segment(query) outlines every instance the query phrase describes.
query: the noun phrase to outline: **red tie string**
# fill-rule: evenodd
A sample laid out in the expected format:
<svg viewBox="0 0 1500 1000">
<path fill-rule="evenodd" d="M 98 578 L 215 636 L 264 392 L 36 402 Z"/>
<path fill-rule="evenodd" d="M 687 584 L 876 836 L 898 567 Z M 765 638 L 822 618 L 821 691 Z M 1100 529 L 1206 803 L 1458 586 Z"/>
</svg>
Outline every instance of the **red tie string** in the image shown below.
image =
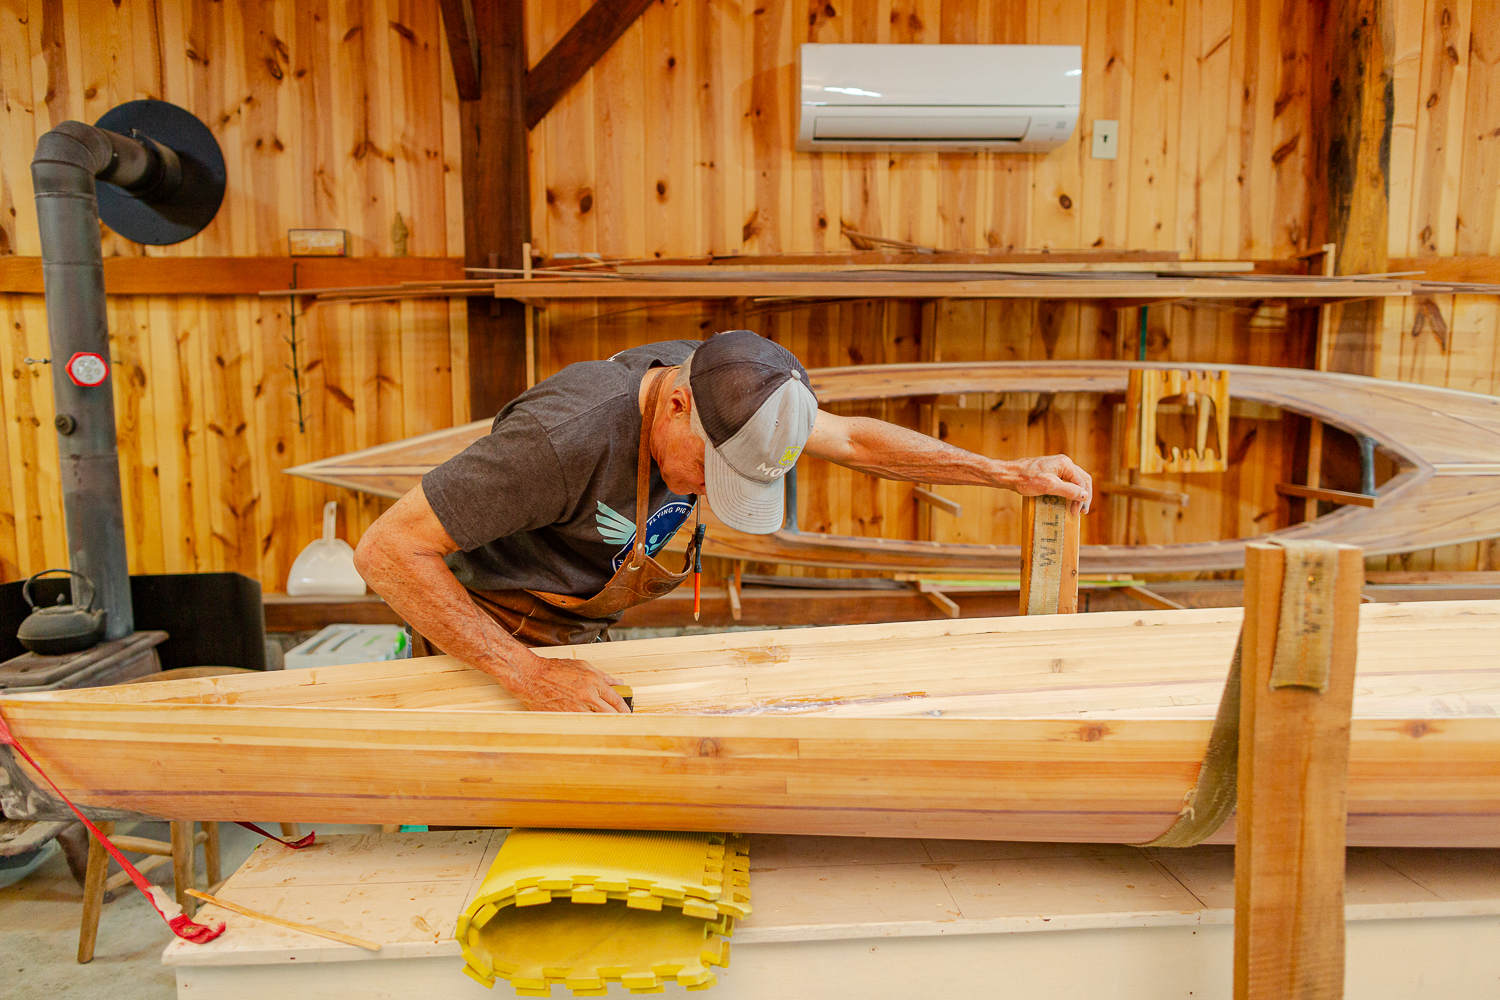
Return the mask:
<svg viewBox="0 0 1500 1000">
<path fill-rule="evenodd" d="M 71 801 L 17 740 L 0 714 L 0 743 L 14 748 L 51 787 L 127 874 L 132 882 L 176 936 L 193 943 L 207 943 L 223 933 L 225 925 L 221 922 L 215 926 L 196 923 L 184 914 L 169 916 L 163 905 L 173 909 L 180 909 L 160 889 L 149 881 Z M 315 831 L 294 842 L 276 837 L 250 822 L 238 824 L 295 850 L 311 845 L 315 839 Z"/>
</svg>

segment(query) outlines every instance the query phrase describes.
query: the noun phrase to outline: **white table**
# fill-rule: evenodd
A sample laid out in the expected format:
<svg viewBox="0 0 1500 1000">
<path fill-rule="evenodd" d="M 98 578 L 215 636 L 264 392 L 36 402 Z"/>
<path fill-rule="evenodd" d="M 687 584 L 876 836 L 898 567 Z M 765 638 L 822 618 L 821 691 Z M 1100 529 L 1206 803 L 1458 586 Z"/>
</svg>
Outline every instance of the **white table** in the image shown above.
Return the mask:
<svg viewBox="0 0 1500 1000">
<path fill-rule="evenodd" d="M 735 930 L 730 968 L 718 971 L 717 1000 L 815 1000 L 959 997 L 1230 998 L 1231 992 L 1233 877 L 1231 848 L 1206 846 L 1185 851 L 1143 850 L 1124 846 L 757 836 L 751 838 L 752 914 Z M 205 946 L 173 941 L 162 957 L 176 972 L 180 1000 L 247 998 L 451 1000 L 513 996 L 503 980 L 490 993 L 464 975 L 452 928 L 503 841 L 504 831 L 331 836 L 298 853 L 266 841 L 220 890 L 222 898 L 262 911 L 384 943 L 377 954 L 205 906 L 204 916 L 228 920 L 226 934 Z M 1500 995 L 1500 851 L 1355 849 L 1348 855 L 1348 998 L 1462 998 Z M 630 996 L 616 984 L 610 995 Z"/>
</svg>

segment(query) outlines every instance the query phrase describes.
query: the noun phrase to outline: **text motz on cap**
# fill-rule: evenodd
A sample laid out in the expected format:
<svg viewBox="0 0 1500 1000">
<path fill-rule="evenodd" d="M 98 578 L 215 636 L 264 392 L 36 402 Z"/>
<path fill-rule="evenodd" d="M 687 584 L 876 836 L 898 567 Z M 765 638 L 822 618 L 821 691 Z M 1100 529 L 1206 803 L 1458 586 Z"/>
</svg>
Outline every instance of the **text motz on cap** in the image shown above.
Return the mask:
<svg viewBox="0 0 1500 1000">
<path fill-rule="evenodd" d="M 778 530 L 784 522 L 784 488 L 780 479 L 794 466 L 814 426 L 818 406 L 804 367 L 789 351 L 747 329 L 716 334 L 695 350 L 683 367 L 692 396 L 691 426 L 705 441 L 705 478 L 707 499 L 715 515 L 729 526 L 745 532 L 763 534 Z"/>
</svg>

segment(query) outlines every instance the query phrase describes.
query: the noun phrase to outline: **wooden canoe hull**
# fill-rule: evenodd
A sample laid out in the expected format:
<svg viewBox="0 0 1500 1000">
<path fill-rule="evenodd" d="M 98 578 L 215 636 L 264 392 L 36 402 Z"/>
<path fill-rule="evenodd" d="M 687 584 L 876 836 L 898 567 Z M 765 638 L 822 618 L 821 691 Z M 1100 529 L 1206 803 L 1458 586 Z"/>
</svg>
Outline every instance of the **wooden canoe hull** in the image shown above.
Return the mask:
<svg viewBox="0 0 1500 1000">
<path fill-rule="evenodd" d="M 1381 487 L 1375 507 L 1345 507 L 1323 517 L 1273 533 L 1277 537 L 1319 539 L 1359 546 L 1371 555 L 1411 551 L 1500 535 L 1500 398 L 1470 392 L 1336 373 L 1253 366 L 1213 365 L 1230 373 L 1233 397 L 1312 416 L 1355 435 L 1367 436 L 1401 459 L 1405 469 Z M 1028 361 L 873 365 L 812 370 L 808 375 L 821 404 L 862 399 L 995 392 L 1123 393 L 1131 368 L 1183 368 L 1175 363 L 1108 361 Z M 760 562 L 856 569 L 873 572 L 917 571 L 1016 572 L 1020 547 L 834 535 L 786 530 L 755 536 L 730 529 L 704 512 L 711 525 L 705 554 Z M 295 467 L 287 473 L 350 489 L 397 498 L 418 483 L 422 474 L 489 432 L 490 421 L 477 422 Z M 1244 540 L 1224 540 L 1144 546 L 1087 545 L 1080 550 L 1080 569 L 1090 573 L 1141 573 L 1237 569 L 1243 565 Z"/>
<path fill-rule="evenodd" d="M 635 688 L 641 714 L 622 716 L 525 713 L 484 675 L 442 658 L 0 699 L 0 711 L 15 734 L 69 796 L 85 806 L 176 818 L 698 830 L 1002 840 L 1145 842 L 1169 827 L 1196 778 L 1240 614 L 1238 608 L 841 627 L 662 639 L 543 651 L 548 655 L 584 654 Z M 1495 698 L 1500 601 L 1362 608 L 1359 712 L 1465 698 L 1469 717 L 1409 713 L 1357 718 L 1353 724 L 1348 806 L 1351 845 L 1500 847 L 1500 717 L 1473 717 Z M 1041 718 L 962 717 L 966 704 L 986 713 L 1042 711 Z M 1070 713 L 1046 698 L 1049 684 L 1078 707 Z M 13 781 L 40 783 L 23 765 L 12 769 Z"/>
<path fill-rule="evenodd" d="M 750 717 L 646 717 L 592 720 L 533 718 L 506 719 L 505 728 L 454 713 L 313 710 L 296 720 L 300 751 L 292 762 L 273 734 L 285 725 L 280 709 L 242 709 L 232 726 L 190 706 L 97 708 L 51 714 L 45 723 L 7 705 L 6 715 L 27 747 L 75 802 L 156 816 L 230 820 L 708 830 L 772 833 L 1037 841 L 1146 842 L 1170 826 L 1197 774 L 1211 723 L 1195 720 L 1039 721 L 848 720 L 801 717 L 771 736 Z M 1500 847 L 1500 722 L 1465 720 L 1357 720 L 1353 728 L 1349 794 L 1349 843 L 1370 846 Z"/>
</svg>

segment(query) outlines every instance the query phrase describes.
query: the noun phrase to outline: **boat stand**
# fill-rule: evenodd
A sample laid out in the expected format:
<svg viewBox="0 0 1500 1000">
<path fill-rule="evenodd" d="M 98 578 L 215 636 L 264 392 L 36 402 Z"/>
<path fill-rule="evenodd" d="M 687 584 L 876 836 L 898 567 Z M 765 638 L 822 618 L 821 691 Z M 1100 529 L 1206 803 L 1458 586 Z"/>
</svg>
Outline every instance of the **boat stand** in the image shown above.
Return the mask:
<svg viewBox="0 0 1500 1000">
<path fill-rule="evenodd" d="M 1234 873 L 1233 848 L 1215 844 L 1180 850 L 1101 845 L 752 835 L 750 845 L 754 911 L 734 932 L 732 957 L 709 996 L 722 1000 L 975 997 L 1092 996 L 1107 974 L 1111 997 L 1127 1000 L 1176 996 L 1225 1000 L 1232 996 Z M 203 906 L 199 918 L 228 921 L 226 933 L 204 946 L 173 941 L 162 959 L 175 972 L 180 1000 L 224 1000 L 278 996 L 425 1000 L 502 999 L 514 993 L 501 982 L 488 991 L 464 975 L 454 923 L 502 844 L 505 831 L 474 831 L 330 836 L 299 852 L 263 842 L 217 895 L 251 909 L 383 943 L 376 953 Z M 1363 1000 L 1486 996 L 1500 976 L 1500 850 L 1355 849 L 1348 855 L 1346 996 Z M 630 995 L 614 983 L 609 996 Z"/>
</svg>

